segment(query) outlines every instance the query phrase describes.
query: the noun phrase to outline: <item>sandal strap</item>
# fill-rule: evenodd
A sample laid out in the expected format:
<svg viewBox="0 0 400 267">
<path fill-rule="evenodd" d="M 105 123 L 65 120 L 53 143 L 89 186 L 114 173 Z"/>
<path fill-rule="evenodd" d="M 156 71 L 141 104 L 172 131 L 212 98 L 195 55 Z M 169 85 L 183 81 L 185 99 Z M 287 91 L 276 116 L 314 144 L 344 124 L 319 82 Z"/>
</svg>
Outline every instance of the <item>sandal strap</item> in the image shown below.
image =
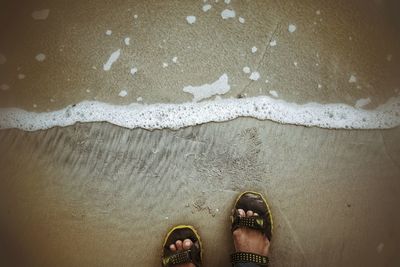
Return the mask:
<svg viewBox="0 0 400 267">
<path fill-rule="evenodd" d="M 236 216 L 233 218 L 232 227 L 232 231 L 233 231 L 240 227 L 246 227 L 251 228 L 262 231 L 263 233 L 265 226 L 265 222 L 263 218 L 259 216 L 245 217 Z"/>
<path fill-rule="evenodd" d="M 265 199 L 260 193 L 249 191 L 245 191 L 247 192 L 242 193 L 236 201 L 234 207 L 232 211 L 231 222 L 232 222 L 231 227 L 232 232 L 241 227 L 252 228 L 260 232 L 270 240 L 271 242 L 273 226 L 273 222 L 271 212 Z M 246 214 L 249 210 L 258 215 L 256 216 L 247 216 L 241 217 L 241 214 L 239 213 L 239 209 L 243 210 Z"/>
<path fill-rule="evenodd" d="M 267 266 L 269 265 L 269 261 L 268 257 L 259 255 L 257 254 L 245 252 L 237 252 L 232 254 L 231 255 L 231 261 L 232 265 L 233 265 L 237 263 L 254 263 L 260 266 Z"/>
<path fill-rule="evenodd" d="M 199 264 L 195 259 L 195 253 L 199 253 L 197 248 L 194 245 L 191 249 L 175 253 L 172 255 L 163 258 L 163 266 L 165 267 L 169 267 L 181 264 L 188 263 L 193 263 L 197 266 L 199 266 Z"/>
</svg>

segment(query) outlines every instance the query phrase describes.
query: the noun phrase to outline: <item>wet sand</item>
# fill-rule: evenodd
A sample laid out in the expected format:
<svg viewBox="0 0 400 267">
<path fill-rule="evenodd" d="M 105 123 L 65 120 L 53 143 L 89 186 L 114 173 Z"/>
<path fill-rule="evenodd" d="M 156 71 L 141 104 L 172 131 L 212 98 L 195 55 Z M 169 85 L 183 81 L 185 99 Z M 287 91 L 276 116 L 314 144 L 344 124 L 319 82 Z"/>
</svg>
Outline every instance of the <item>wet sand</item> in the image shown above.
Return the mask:
<svg viewBox="0 0 400 267">
<path fill-rule="evenodd" d="M 197 227 L 204 241 L 206 266 L 229 266 L 229 254 L 232 250 L 229 217 L 234 198 L 243 190 L 252 189 L 266 193 L 275 219 L 275 230 L 271 254 L 272 266 L 400 266 L 400 216 L 397 211 L 400 198 L 400 129 L 363 131 L 331 130 L 288 125 L 245 118 L 223 123 L 212 123 L 176 130 L 130 130 L 103 123 L 91 123 L 30 133 L 17 130 L 0 130 L 0 263 L 5 266 L 158 266 L 164 233 L 175 224 L 188 223 Z M 2 26 L 1 52 L 7 56 L 7 63 L 0 66 L 0 82 L 11 85 L 10 91 L 1 91 L 0 105 L 21 107 L 30 110 L 51 110 L 86 99 L 93 99 L 120 104 L 135 101 L 140 95 L 146 103 L 166 102 L 178 103 L 192 100 L 191 96 L 181 91 L 184 86 L 213 82 L 226 71 L 231 79 L 232 89 L 226 96 L 267 94 L 269 90 L 277 90 L 280 97 L 288 101 L 354 104 L 360 98 L 371 97 L 372 103 L 365 108 L 373 108 L 395 95 L 400 83 L 399 25 L 393 20 L 393 1 L 327 1 L 323 4 L 318 1 L 232 1 L 237 14 L 235 21 L 222 21 L 219 14 L 225 5 L 221 0 L 208 13 L 202 13 L 203 1 L 163 1 L 97 2 L 37 1 L 19 5 L 6 1 L 0 11 Z M 118 48 L 124 49 L 121 59 L 108 73 L 102 69 L 110 54 Z M 262 76 L 259 82 L 251 82 L 241 69 L 246 65 L 257 68 Z M 50 7 L 50 15 L 46 21 L 32 22 L 31 11 Z M 141 68 L 133 80 L 128 73 L 133 63 Z M 46 53 L 47 59 L 39 65 L 34 59 L 38 52 Z M 178 56 L 178 63 L 163 68 L 162 63 Z M 196 24 L 189 26 L 184 18 L 196 14 Z M 128 97 L 120 98 L 118 94 L 123 87 L 129 88 Z M 276 37 L 278 45 L 272 49 L 264 44 Z M 292 22 L 298 29 L 291 35 L 286 28 Z M 133 39 L 127 48 L 122 41 L 128 34 Z M 351 75 L 357 76 L 357 83 L 348 83 Z M 252 55 L 251 48 L 255 44 L 260 52 Z M 15 78 L 22 72 L 27 76 L 23 81 Z M 238 15 L 246 18 L 245 25 L 238 22 Z M 107 29 L 114 30 L 111 36 L 104 35 Z"/>
<path fill-rule="evenodd" d="M 232 249 L 229 225 L 229 216 L 233 200 L 241 190 L 250 189 L 265 192 L 270 202 L 276 225 L 271 255 L 274 266 L 358 266 L 394 266 L 398 264 L 399 230 L 400 217 L 397 211 L 400 193 L 400 162 L 399 129 L 384 131 L 335 131 L 284 125 L 247 119 L 239 119 L 232 122 L 219 124 L 212 123 L 175 131 L 164 131 L 127 130 L 105 124 L 88 124 L 33 133 L 4 130 L 1 134 L 3 156 L 0 160 L 2 173 L 0 210 L 2 243 L 6 248 L 6 259 L 24 266 L 158 266 L 162 238 L 169 227 L 179 223 L 188 223 L 197 226 L 204 240 L 205 250 L 205 266 L 228 266 L 228 256 Z"/>
</svg>

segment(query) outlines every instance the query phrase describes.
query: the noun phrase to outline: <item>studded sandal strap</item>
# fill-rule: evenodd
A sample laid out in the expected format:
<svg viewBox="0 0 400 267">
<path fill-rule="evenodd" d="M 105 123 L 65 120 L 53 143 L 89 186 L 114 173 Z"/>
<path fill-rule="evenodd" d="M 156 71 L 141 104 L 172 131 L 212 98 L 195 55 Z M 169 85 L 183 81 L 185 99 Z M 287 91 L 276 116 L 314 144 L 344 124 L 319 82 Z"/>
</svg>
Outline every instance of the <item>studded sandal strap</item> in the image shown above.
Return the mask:
<svg viewBox="0 0 400 267">
<path fill-rule="evenodd" d="M 199 252 L 197 248 L 193 246 L 191 249 L 175 253 L 172 255 L 163 258 L 163 266 L 166 267 L 170 267 L 181 264 L 188 263 L 194 263 L 196 267 L 197 266 L 200 266 L 198 262 L 197 262 L 195 258 L 196 258 L 194 254 Z"/>
<path fill-rule="evenodd" d="M 258 254 L 243 252 L 237 252 L 232 254 L 231 255 L 231 260 L 232 266 L 237 263 L 254 263 L 258 265 L 263 267 L 265 266 L 269 266 L 269 261 L 268 257 L 259 255 Z"/>
<path fill-rule="evenodd" d="M 245 227 L 252 228 L 258 230 L 263 231 L 264 227 L 264 223 L 265 223 L 263 218 L 258 216 L 246 217 L 235 216 L 233 219 L 232 226 L 232 231 L 240 227 Z"/>
</svg>

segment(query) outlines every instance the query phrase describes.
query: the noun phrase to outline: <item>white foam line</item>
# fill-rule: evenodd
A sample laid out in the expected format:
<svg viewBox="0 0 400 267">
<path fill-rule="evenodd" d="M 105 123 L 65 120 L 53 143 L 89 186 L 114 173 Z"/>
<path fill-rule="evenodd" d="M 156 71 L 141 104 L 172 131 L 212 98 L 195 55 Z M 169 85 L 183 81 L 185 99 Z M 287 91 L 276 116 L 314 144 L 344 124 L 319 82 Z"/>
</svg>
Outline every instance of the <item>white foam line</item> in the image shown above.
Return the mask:
<svg viewBox="0 0 400 267">
<path fill-rule="evenodd" d="M 29 112 L 21 109 L 13 108 L 6 108 L 0 109 L 0 129 L 6 129 L 15 128 L 27 131 L 34 131 L 48 129 L 57 126 L 69 126 L 79 122 L 108 122 L 112 124 L 127 128 L 161 129 L 165 128 L 176 129 L 211 122 L 220 122 L 232 120 L 239 117 L 250 117 L 262 120 L 271 120 L 280 123 L 338 129 L 380 129 L 393 128 L 400 125 L 400 97 L 393 97 L 384 104 L 373 110 L 358 109 L 345 104 L 326 104 L 310 103 L 302 105 L 291 103 L 265 96 L 237 99 L 224 99 L 216 101 L 208 101 L 196 103 L 192 102 L 179 104 L 158 104 L 144 105 L 140 104 L 116 105 L 93 101 L 86 101 L 57 111 L 42 113 Z"/>
</svg>

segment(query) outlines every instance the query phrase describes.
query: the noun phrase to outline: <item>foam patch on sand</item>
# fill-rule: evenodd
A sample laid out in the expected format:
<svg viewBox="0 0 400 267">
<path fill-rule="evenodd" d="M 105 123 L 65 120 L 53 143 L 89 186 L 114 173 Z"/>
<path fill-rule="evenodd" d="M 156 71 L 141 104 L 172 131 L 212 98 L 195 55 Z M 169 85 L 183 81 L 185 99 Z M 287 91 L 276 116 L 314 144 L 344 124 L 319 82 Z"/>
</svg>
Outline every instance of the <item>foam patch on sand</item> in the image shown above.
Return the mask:
<svg viewBox="0 0 400 267">
<path fill-rule="evenodd" d="M 231 88 L 228 82 L 228 77 L 226 73 L 224 73 L 218 80 L 211 84 L 206 84 L 199 86 L 187 86 L 183 88 L 183 91 L 189 93 L 193 95 L 193 101 L 195 102 L 203 100 L 215 95 L 221 95 L 226 93 L 229 92 L 230 88 Z"/>
<path fill-rule="evenodd" d="M 111 54 L 108 60 L 103 66 L 104 71 L 109 71 L 114 63 L 117 61 L 121 54 L 121 49 L 119 49 L 117 50 Z"/>
<path fill-rule="evenodd" d="M 114 105 L 93 101 L 86 101 L 57 111 L 41 113 L 30 112 L 15 108 L 6 108 L 0 109 L 0 129 L 6 129 L 15 128 L 28 131 L 44 130 L 57 126 L 69 126 L 79 122 L 106 122 L 126 128 L 162 129 L 166 128 L 175 129 L 211 122 L 220 122 L 232 120 L 239 117 L 250 117 L 262 120 L 269 120 L 281 123 L 335 129 L 384 129 L 400 126 L 400 96 L 391 98 L 384 104 L 373 110 L 366 110 L 357 108 L 344 104 L 328 104 L 308 103 L 302 105 L 264 96 L 250 98 L 232 99 L 224 99 L 213 101 L 193 102 L 178 104 L 157 104 L 145 105 L 136 103 L 128 105 Z"/>
</svg>

